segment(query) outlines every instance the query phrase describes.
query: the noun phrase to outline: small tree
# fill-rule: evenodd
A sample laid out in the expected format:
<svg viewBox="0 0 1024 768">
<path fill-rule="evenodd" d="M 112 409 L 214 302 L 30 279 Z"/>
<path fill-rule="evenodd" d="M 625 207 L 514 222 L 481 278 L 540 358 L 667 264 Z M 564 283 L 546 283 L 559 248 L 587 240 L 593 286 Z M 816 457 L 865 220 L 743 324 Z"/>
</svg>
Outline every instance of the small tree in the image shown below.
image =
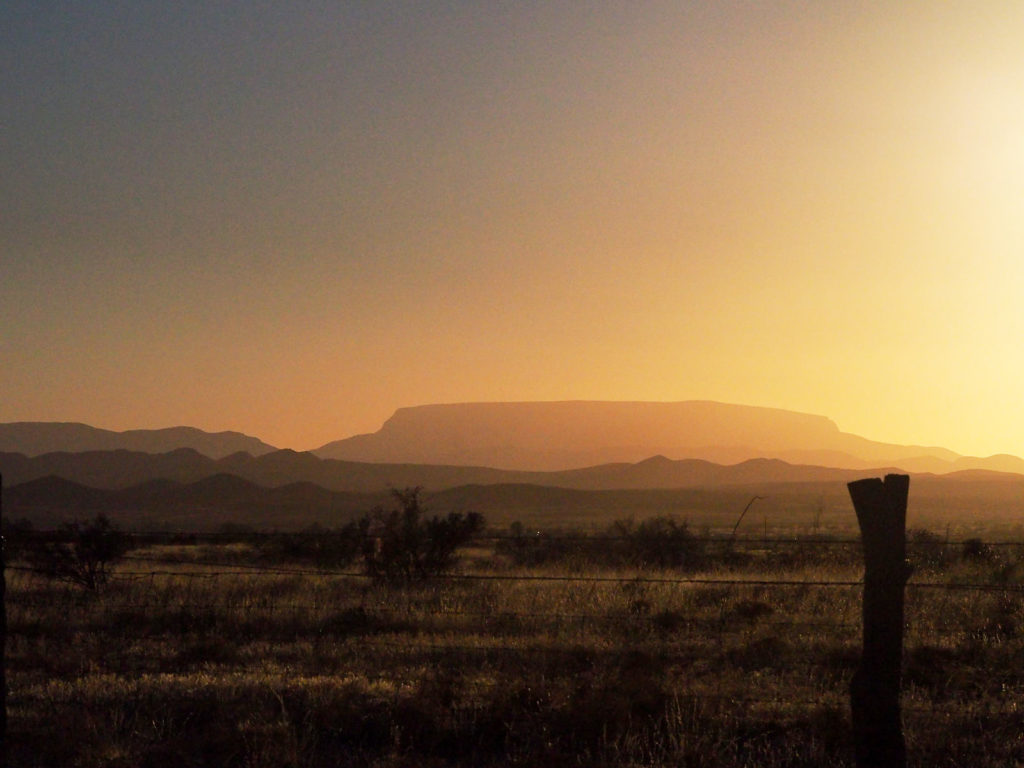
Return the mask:
<svg viewBox="0 0 1024 768">
<path fill-rule="evenodd" d="M 420 497 L 421 487 L 392 491 L 399 505 L 398 509 L 388 511 L 378 508 L 360 521 L 364 541 L 363 550 L 364 568 L 369 575 L 388 580 L 423 579 L 438 575 L 450 569 L 456 561 L 456 550 L 483 527 L 483 517 L 478 513 L 449 513 L 445 518 L 433 517 L 425 519 Z"/>
<path fill-rule="evenodd" d="M 659 516 L 642 521 L 638 524 L 631 520 L 616 521 L 608 532 L 619 539 L 617 548 L 620 559 L 631 566 L 663 568 L 695 568 L 702 560 L 703 553 L 700 543 L 689 530 L 687 523 L 667 516 Z"/>
<path fill-rule="evenodd" d="M 125 534 L 113 526 L 105 516 L 100 515 L 90 521 L 75 521 L 64 524 L 55 538 L 50 540 L 36 539 L 30 545 L 27 553 L 29 562 L 42 573 L 52 579 L 78 585 L 93 592 L 108 582 L 111 565 L 122 559 L 128 550 L 129 540 Z"/>
</svg>

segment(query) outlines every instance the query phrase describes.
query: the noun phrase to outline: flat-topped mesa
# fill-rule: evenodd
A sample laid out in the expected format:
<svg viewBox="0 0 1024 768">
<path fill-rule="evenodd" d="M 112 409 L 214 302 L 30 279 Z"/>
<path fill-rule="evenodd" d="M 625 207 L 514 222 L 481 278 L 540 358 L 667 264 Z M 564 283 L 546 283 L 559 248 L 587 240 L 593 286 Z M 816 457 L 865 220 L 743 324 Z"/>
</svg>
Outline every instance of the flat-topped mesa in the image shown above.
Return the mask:
<svg viewBox="0 0 1024 768">
<path fill-rule="evenodd" d="M 835 423 L 825 417 L 777 409 L 726 404 L 708 401 L 652 402 L 567 401 L 557 402 L 466 403 L 418 406 L 398 409 L 378 432 L 327 444 L 314 452 L 323 457 L 366 461 L 471 464 L 520 469 L 555 470 L 619 461 L 635 462 L 660 453 L 671 458 L 697 457 L 724 458 L 738 461 L 780 451 L 836 445 L 841 434 Z"/>
</svg>

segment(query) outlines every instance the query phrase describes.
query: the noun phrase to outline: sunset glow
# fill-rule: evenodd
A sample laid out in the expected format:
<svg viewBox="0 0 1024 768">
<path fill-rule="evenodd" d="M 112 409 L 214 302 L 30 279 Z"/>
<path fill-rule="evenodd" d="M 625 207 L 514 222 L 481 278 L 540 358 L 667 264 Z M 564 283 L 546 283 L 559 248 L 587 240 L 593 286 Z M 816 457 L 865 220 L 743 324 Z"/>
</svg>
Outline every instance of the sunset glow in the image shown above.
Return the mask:
<svg viewBox="0 0 1024 768">
<path fill-rule="evenodd" d="M 177 425 L 247 432 L 275 445 L 304 450 L 379 427 L 398 406 L 469 401 L 702 399 L 782 408 L 828 416 L 843 430 L 887 442 L 939 445 L 967 455 L 1024 454 L 1024 6 L 1003 2 L 853 2 L 343 3 L 308 7 L 191 3 L 41 4 L 16 0 L 0 9 L 0 97 L 6 149 L 0 156 L 0 421 L 78 421 L 116 430 Z"/>
</svg>

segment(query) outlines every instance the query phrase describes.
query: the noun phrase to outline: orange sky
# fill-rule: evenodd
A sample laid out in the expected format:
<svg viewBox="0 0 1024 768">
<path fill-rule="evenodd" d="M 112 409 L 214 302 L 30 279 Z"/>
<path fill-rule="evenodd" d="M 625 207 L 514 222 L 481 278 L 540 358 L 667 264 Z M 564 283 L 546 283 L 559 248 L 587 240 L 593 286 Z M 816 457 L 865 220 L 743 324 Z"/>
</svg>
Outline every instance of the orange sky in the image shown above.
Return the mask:
<svg viewBox="0 0 1024 768">
<path fill-rule="evenodd" d="M 947 2 L 353 3 L 301 11 L 239 3 L 38 4 L 16 0 L 0 8 L 0 106 L 11 151 L 0 152 L 0 420 L 73 420 L 113 429 L 185 425 L 248 432 L 278 446 L 306 449 L 379 426 L 396 407 L 434 402 L 513 400 L 712 400 L 779 407 L 827 415 L 848 431 L 891 442 L 942 445 L 964 454 L 1024 453 L 1024 90 L 1024 6 L 1007 2 Z"/>
</svg>

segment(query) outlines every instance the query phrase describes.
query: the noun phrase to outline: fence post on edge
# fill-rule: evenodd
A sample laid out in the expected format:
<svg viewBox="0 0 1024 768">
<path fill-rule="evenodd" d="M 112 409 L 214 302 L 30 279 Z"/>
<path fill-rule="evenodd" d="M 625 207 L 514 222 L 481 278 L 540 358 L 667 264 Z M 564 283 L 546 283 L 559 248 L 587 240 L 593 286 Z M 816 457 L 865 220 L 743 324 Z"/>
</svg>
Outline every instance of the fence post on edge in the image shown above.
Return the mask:
<svg viewBox="0 0 1024 768">
<path fill-rule="evenodd" d="M 5 572 L 6 562 L 5 543 L 2 531 L 3 527 L 3 480 L 0 474 L 0 766 L 7 766 L 7 698 L 6 665 L 7 615 L 6 608 L 6 576 Z"/>
<path fill-rule="evenodd" d="M 911 570 L 906 560 L 906 512 L 909 489 L 909 475 L 888 474 L 885 479 L 871 478 L 848 483 L 848 489 L 854 506 L 862 537 L 865 565 L 863 604 L 863 649 L 861 663 L 851 682 L 851 714 L 856 765 L 860 768 L 906 768 L 906 750 L 901 720 L 900 697 L 905 585 Z"/>
</svg>

